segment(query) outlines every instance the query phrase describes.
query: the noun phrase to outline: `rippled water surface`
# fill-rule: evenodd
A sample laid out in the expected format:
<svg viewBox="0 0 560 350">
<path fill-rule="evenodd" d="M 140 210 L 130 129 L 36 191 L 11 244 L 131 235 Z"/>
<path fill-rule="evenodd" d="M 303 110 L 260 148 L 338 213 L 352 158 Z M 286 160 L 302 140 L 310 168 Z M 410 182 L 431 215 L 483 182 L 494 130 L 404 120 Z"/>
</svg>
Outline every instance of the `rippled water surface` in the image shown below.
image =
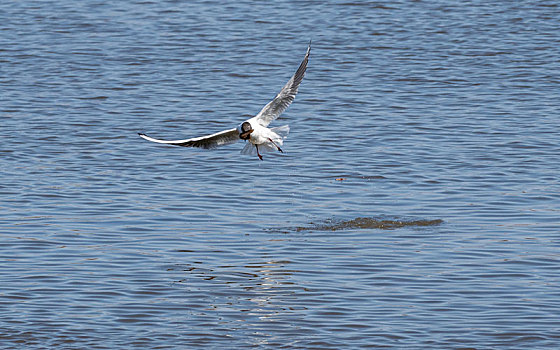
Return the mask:
<svg viewBox="0 0 560 350">
<path fill-rule="evenodd" d="M 277 1 L 273 2 L 157 1 L 5 1 L 0 4 L 0 284 L 0 348 L 75 349 L 281 348 L 338 349 L 377 347 L 402 348 L 493 348 L 548 349 L 560 347 L 560 49 L 560 8 L 556 1 Z M 172 147 L 146 142 L 136 135 L 142 131 L 160 138 L 185 138 L 223 130 L 254 114 L 276 94 L 299 65 L 309 40 L 313 40 L 309 69 L 294 103 L 273 126 L 290 124 L 291 132 L 283 147 L 286 154 L 266 154 L 264 161 L 240 153 L 242 142 L 213 151 Z"/>
</svg>

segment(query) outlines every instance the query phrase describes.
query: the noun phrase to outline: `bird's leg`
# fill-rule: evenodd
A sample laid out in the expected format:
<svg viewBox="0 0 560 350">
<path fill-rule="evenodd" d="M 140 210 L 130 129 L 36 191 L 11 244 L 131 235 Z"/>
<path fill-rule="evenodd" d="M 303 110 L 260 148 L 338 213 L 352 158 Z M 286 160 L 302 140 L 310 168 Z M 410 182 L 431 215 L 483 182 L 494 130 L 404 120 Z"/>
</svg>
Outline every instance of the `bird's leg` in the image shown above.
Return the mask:
<svg viewBox="0 0 560 350">
<path fill-rule="evenodd" d="M 256 150 L 257 150 L 257 154 L 260 160 L 262 161 L 263 159 L 262 155 L 260 154 L 258 149 L 258 145 L 255 144 Z"/>
<path fill-rule="evenodd" d="M 282 149 L 280 147 L 274 143 L 274 141 L 270 138 L 267 139 L 278 149 L 278 152 L 279 150 L 282 154 L 283 153 Z"/>
</svg>

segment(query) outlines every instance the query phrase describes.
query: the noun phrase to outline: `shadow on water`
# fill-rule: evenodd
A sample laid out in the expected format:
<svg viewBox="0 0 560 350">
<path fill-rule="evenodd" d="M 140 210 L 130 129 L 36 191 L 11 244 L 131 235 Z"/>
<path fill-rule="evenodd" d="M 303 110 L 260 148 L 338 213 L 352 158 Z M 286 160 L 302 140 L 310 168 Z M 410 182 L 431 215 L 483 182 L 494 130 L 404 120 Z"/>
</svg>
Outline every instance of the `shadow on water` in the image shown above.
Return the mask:
<svg viewBox="0 0 560 350">
<path fill-rule="evenodd" d="M 336 231 L 348 229 L 374 229 L 391 230 L 406 227 L 417 227 L 434 226 L 442 224 L 444 220 L 438 219 L 412 219 L 393 217 L 394 218 L 366 217 L 358 217 L 350 220 L 346 220 L 328 219 L 319 223 L 310 222 L 307 226 L 300 226 L 281 229 L 269 229 L 269 231 L 278 232 L 280 231 L 285 232 L 320 231 Z"/>
</svg>

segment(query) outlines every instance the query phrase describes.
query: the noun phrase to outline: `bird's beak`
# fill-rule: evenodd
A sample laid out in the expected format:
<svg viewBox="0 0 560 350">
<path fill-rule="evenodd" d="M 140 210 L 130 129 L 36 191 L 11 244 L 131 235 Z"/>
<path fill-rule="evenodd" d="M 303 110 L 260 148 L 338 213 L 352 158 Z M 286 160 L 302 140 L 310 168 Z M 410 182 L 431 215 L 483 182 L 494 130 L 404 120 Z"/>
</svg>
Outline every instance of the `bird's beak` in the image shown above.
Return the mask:
<svg viewBox="0 0 560 350">
<path fill-rule="evenodd" d="M 245 140 L 249 139 L 250 135 L 250 134 L 255 130 L 251 129 L 245 132 L 240 134 L 240 138 L 244 140 Z"/>
</svg>

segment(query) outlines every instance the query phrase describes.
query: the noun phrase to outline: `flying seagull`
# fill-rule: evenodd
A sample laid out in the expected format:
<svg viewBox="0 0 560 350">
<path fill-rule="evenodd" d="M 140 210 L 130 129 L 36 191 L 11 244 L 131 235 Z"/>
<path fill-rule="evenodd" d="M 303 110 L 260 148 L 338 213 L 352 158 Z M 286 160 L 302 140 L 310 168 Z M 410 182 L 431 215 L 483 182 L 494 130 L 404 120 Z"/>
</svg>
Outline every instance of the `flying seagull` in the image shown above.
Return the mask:
<svg viewBox="0 0 560 350">
<path fill-rule="evenodd" d="M 245 154 L 256 154 L 261 161 L 263 158 L 260 152 L 273 151 L 283 152 L 281 148 L 283 141 L 287 136 L 289 132 L 289 125 L 272 128 L 268 128 L 268 125 L 282 114 L 294 100 L 301 82 L 305 74 L 309 58 L 311 42 L 310 42 L 303 60 L 295 73 L 273 100 L 263 107 L 261 111 L 255 116 L 243 122 L 234 128 L 205 136 L 181 140 L 162 140 L 153 138 L 141 133 L 138 134 L 146 140 L 158 143 L 187 147 L 195 147 L 207 149 L 212 149 L 224 145 L 234 143 L 241 139 L 242 140 L 248 141 L 240 153 Z"/>
</svg>

